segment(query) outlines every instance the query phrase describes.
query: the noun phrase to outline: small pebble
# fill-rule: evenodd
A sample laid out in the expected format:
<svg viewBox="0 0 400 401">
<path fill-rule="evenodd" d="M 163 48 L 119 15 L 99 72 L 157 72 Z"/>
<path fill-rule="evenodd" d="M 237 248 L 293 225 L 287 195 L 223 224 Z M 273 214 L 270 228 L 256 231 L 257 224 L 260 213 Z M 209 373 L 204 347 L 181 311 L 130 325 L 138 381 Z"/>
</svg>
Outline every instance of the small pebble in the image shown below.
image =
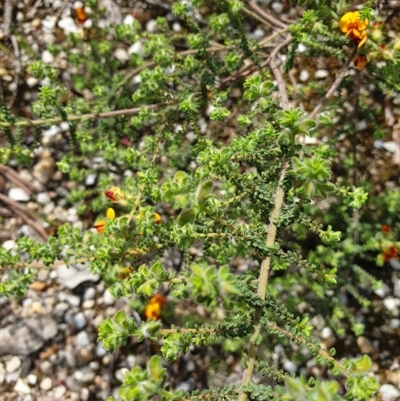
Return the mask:
<svg viewBox="0 0 400 401">
<path fill-rule="evenodd" d="M 289 360 L 285 360 L 283 364 L 283 369 L 286 371 L 290 373 L 292 372 L 296 372 L 298 368 L 296 364 Z"/>
<path fill-rule="evenodd" d="M 329 74 L 330 73 L 326 70 L 322 69 L 318 69 L 315 73 L 315 78 L 318 79 L 322 79 L 326 78 Z"/>
<path fill-rule="evenodd" d="M 109 291 L 108 289 L 104 292 L 103 296 L 103 300 L 105 305 L 113 305 L 115 303 L 115 299 Z"/>
<path fill-rule="evenodd" d="M 30 200 L 30 198 L 29 194 L 25 192 L 22 188 L 11 188 L 8 193 L 9 198 L 15 201 L 20 202 L 25 202 Z"/>
<path fill-rule="evenodd" d="M 357 344 L 362 354 L 370 354 L 374 352 L 374 347 L 373 347 L 371 342 L 368 338 L 364 336 L 361 336 L 357 338 Z"/>
<path fill-rule="evenodd" d="M 95 298 L 96 292 L 95 288 L 91 287 L 88 287 L 84 294 L 84 299 L 87 300 L 91 300 Z"/>
<path fill-rule="evenodd" d="M 78 330 L 82 330 L 86 325 L 86 320 L 82 312 L 78 312 L 73 318 L 73 319 L 75 326 Z"/>
<path fill-rule="evenodd" d="M 29 374 L 27 377 L 27 381 L 31 386 L 35 386 L 37 382 L 37 376 L 34 374 Z"/>
<path fill-rule="evenodd" d="M 131 14 L 129 14 L 125 16 L 123 20 L 123 24 L 132 25 L 135 19 Z"/>
<path fill-rule="evenodd" d="M 54 60 L 54 58 L 52 54 L 47 50 L 44 50 L 42 54 L 42 60 L 44 64 L 52 64 Z"/>
<path fill-rule="evenodd" d="M 368 128 L 368 124 L 366 120 L 361 120 L 357 122 L 356 121 L 355 127 L 357 132 L 363 131 Z"/>
<path fill-rule="evenodd" d="M 18 393 L 26 394 L 30 394 L 31 393 L 31 389 L 22 379 L 18 379 L 15 386 L 14 387 L 14 391 Z"/>
<path fill-rule="evenodd" d="M 87 300 L 83 301 L 82 306 L 83 309 L 91 309 L 93 308 L 95 304 L 95 300 L 94 300 L 90 299 L 92 300 Z"/>
<path fill-rule="evenodd" d="M 122 369 L 118 369 L 115 373 L 115 377 L 118 381 L 122 383 L 126 374 L 129 370 L 126 368 L 120 368 Z"/>
<path fill-rule="evenodd" d="M 49 391 L 52 387 L 52 380 L 49 378 L 45 378 L 41 380 L 40 385 L 40 389 L 44 391 Z"/>
<path fill-rule="evenodd" d="M 261 40 L 265 35 L 265 31 L 263 30 L 264 29 L 258 28 L 254 30 L 253 35 L 252 35 L 255 40 Z"/>
<path fill-rule="evenodd" d="M 383 384 L 378 391 L 381 397 L 380 398 L 381 401 L 393 401 L 400 397 L 400 390 L 396 389 L 394 385 L 388 384 Z"/>
<path fill-rule="evenodd" d="M 85 383 L 91 382 L 94 378 L 95 376 L 95 372 L 93 372 L 90 368 L 86 367 L 83 367 L 82 369 L 75 371 L 74 376 L 75 380 Z"/>
<path fill-rule="evenodd" d="M 280 2 L 273 2 L 271 5 L 271 7 L 275 13 L 280 14 L 282 13 L 283 9 L 283 4 Z"/>
<path fill-rule="evenodd" d="M 67 33 L 76 33 L 78 30 L 78 28 L 73 18 L 71 17 L 65 17 L 61 19 L 60 20 L 57 25 L 63 30 Z"/>
<path fill-rule="evenodd" d="M 143 44 L 139 41 L 137 41 L 128 48 L 128 54 L 137 54 L 141 56 L 145 55 L 144 54 L 144 49 Z"/>
<path fill-rule="evenodd" d="M 395 312 L 395 309 L 397 309 L 397 313 L 400 305 L 400 299 L 392 297 L 388 297 L 382 301 L 384 305 L 389 311 L 394 312 Z"/>
<path fill-rule="evenodd" d="M 21 366 L 21 361 L 19 357 L 17 356 L 13 356 L 11 359 L 6 362 L 6 369 L 7 373 L 11 373 L 17 371 Z"/>
<path fill-rule="evenodd" d="M 65 394 L 67 390 L 66 389 L 65 387 L 60 385 L 60 386 L 55 387 L 53 390 L 54 398 L 57 400 L 61 399 Z"/>
<path fill-rule="evenodd" d="M 157 28 L 157 23 L 153 18 L 146 23 L 146 30 L 147 32 L 152 33 L 156 32 Z"/>
<path fill-rule="evenodd" d="M 117 48 L 114 53 L 114 57 L 118 59 L 121 63 L 125 63 L 129 60 L 129 56 L 128 52 L 125 49 L 121 48 Z"/>
<path fill-rule="evenodd" d="M 47 192 L 41 192 L 36 195 L 36 199 L 37 203 L 44 205 L 50 202 L 50 197 Z"/>
<path fill-rule="evenodd" d="M 90 344 L 90 340 L 88 334 L 84 331 L 82 331 L 77 334 L 76 339 L 77 344 L 76 344 L 78 348 L 83 348 L 89 345 Z"/>
<path fill-rule="evenodd" d="M 303 80 L 303 82 L 308 80 L 310 75 L 310 73 L 306 70 L 302 70 L 299 77 L 302 82 Z"/>
<path fill-rule="evenodd" d="M 97 175 L 98 174 L 92 173 L 88 175 L 87 175 L 85 179 L 85 185 L 87 186 L 91 186 L 95 184 L 96 183 Z"/>
<path fill-rule="evenodd" d="M 97 343 L 95 351 L 97 357 L 100 358 L 104 357 L 107 353 L 107 351 L 103 346 L 101 342 Z M 130 354 L 127 358 L 128 361 L 129 356 L 131 356 Z M 129 362 L 127 362 L 128 364 L 129 367 Z"/>
<path fill-rule="evenodd" d="M 40 369 L 42 373 L 46 374 L 50 374 L 53 370 L 53 366 L 50 361 L 44 360 L 40 365 Z"/>
<path fill-rule="evenodd" d="M 127 364 L 130 369 L 132 369 L 136 364 L 136 357 L 133 355 L 131 354 L 127 356 L 126 361 Z"/>
<path fill-rule="evenodd" d="M 395 319 L 391 319 L 390 324 L 390 328 L 395 330 L 396 329 L 399 327 L 400 327 L 400 319 L 394 318 Z"/>
</svg>

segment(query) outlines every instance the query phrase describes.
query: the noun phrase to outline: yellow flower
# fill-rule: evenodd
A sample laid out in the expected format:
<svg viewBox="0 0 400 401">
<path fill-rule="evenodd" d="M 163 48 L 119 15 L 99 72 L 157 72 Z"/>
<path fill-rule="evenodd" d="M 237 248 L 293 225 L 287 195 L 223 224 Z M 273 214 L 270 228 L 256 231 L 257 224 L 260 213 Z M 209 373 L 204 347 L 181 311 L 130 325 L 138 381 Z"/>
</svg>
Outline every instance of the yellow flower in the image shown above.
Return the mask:
<svg viewBox="0 0 400 401">
<path fill-rule="evenodd" d="M 105 225 L 107 220 L 110 219 L 114 219 L 115 217 L 115 213 L 114 209 L 110 208 L 108 208 L 106 214 L 106 220 L 104 220 L 99 221 L 94 224 L 94 228 L 98 231 L 96 232 L 100 233 L 100 234 L 104 232 Z"/>
<path fill-rule="evenodd" d="M 154 321 L 158 320 L 161 314 L 161 309 L 165 302 L 165 297 L 159 294 L 155 294 L 150 300 L 145 309 L 144 314 L 147 320 L 148 319 L 153 319 Z"/>
<path fill-rule="evenodd" d="M 340 30 L 348 36 L 352 40 L 358 43 L 358 48 L 360 48 L 365 42 L 367 38 L 367 35 L 365 31 L 369 23 L 369 19 L 361 20 L 360 17 L 360 13 L 357 11 L 353 12 L 348 12 L 342 16 L 339 22 L 339 26 Z"/>
</svg>

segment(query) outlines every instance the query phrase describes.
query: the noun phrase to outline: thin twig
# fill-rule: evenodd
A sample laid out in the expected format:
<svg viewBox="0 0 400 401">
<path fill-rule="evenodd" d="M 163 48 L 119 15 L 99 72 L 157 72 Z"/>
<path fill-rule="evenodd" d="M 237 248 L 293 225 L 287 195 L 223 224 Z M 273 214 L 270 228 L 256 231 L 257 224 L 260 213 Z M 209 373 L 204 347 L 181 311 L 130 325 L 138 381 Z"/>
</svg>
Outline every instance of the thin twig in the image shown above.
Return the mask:
<svg viewBox="0 0 400 401">
<path fill-rule="evenodd" d="M 3 33 L 5 38 L 8 38 L 10 35 L 10 30 L 12 19 L 12 12 L 14 0 L 5 0 L 4 6 L 3 21 Z"/>
<path fill-rule="evenodd" d="M 21 177 L 16 171 L 11 168 L 7 166 L 3 165 L 0 164 L 0 174 L 1 174 L 7 179 L 12 182 L 16 185 L 21 188 L 30 195 L 33 193 L 35 193 L 39 192 L 43 190 L 43 187 L 41 185 L 40 187 L 35 185 Z"/>
<path fill-rule="evenodd" d="M 85 119 L 90 119 L 105 118 L 126 115 L 130 115 L 139 113 L 142 107 L 136 107 L 136 108 L 117 110 L 108 112 L 96 113 L 91 113 L 79 115 L 68 115 L 65 120 L 61 117 L 57 117 L 46 119 L 30 120 L 18 121 L 13 123 L 5 122 L 0 122 L 0 127 L 10 128 L 13 127 L 41 126 L 60 123 L 64 121 L 79 121 Z M 166 102 L 165 103 L 155 104 L 146 106 L 146 109 L 154 110 L 155 109 L 170 105 L 172 103 Z"/>
<path fill-rule="evenodd" d="M 287 28 L 286 24 L 278 20 L 265 11 L 260 7 L 253 1 L 249 1 L 248 4 L 249 6 L 263 18 L 272 24 L 279 28 Z"/>
<path fill-rule="evenodd" d="M 48 237 L 48 234 L 34 215 L 19 204 L 6 196 L 0 193 L 0 201 L 7 205 L 12 211 L 23 219 L 25 223 L 32 227 L 40 236 L 43 241 L 47 241 Z"/>
<path fill-rule="evenodd" d="M 354 48 L 350 55 L 343 66 L 331 87 L 326 94 L 319 102 L 317 106 L 314 109 L 309 116 L 310 119 L 315 119 L 317 115 L 328 100 L 339 86 L 344 78 L 357 51 L 357 48 Z"/>
<path fill-rule="evenodd" d="M 282 74 L 277 66 L 276 61 L 277 56 L 281 49 L 289 44 L 291 40 L 291 38 L 289 35 L 279 46 L 277 46 L 275 50 L 271 53 L 270 64 L 271 69 L 277 81 L 278 87 L 279 92 L 281 96 L 282 109 L 286 110 L 289 106 L 289 102 L 285 82 L 283 78 Z"/>
</svg>

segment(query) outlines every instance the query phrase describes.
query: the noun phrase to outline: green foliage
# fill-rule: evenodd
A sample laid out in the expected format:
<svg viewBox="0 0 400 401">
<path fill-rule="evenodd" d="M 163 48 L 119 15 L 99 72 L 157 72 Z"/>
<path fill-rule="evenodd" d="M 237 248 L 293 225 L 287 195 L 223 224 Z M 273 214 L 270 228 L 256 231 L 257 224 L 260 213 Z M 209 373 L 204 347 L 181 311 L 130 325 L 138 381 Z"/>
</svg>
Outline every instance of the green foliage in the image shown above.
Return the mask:
<svg viewBox="0 0 400 401">
<path fill-rule="evenodd" d="M 262 47 L 272 40 L 276 49 L 289 30 L 292 39 L 286 54 L 285 70 L 293 75 L 303 56 L 310 61 L 325 59 L 342 65 L 348 57 L 349 38 L 338 30 L 338 20 L 350 5 L 344 1 L 299 1 L 305 8 L 300 19 L 270 38 L 257 42 L 246 34 L 246 18 L 254 17 L 245 1 L 193 1 L 193 6 L 175 1 L 171 11 L 184 27 L 183 35 L 173 31 L 168 18 L 158 17 L 156 33 L 143 32 L 139 22 L 102 28 L 95 23 L 96 40 L 71 33 L 65 43 L 49 47 L 53 54 L 65 53 L 73 87 L 78 91 L 90 91 L 90 102 L 71 94 L 58 80 L 58 70 L 38 62 L 31 63 L 30 73 L 39 79 L 47 79 L 49 84 L 41 87 L 32 109 L 39 119 L 32 122 L 17 118 L 3 105 L 0 109 L 0 126 L 8 143 L 0 149 L 0 162 L 15 165 L 31 165 L 32 151 L 23 140 L 23 126 L 45 127 L 68 120 L 67 152 L 57 159 L 57 169 L 81 185 L 89 173 L 96 173 L 99 181 L 94 188 L 77 187 L 69 192 L 68 201 L 80 210 L 101 214 L 96 221 L 104 220 L 104 231 L 89 228 L 84 231 L 63 224 L 48 242 L 39 244 L 28 238 L 18 240 L 18 254 L 0 248 L 0 264 L 7 274 L 0 284 L 0 294 L 19 297 L 35 278 L 35 262 L 50 267 L 57 261 L 86 261 L 93 272 L 100 273 L 116 298 L 124 296 L 142 307 L 143 299 L 167 290 L 168 319 L 140 321 L 121 310 L 100 325 L 98 339 L 112 353 L 131 339 L 159 343 L 161 356 L 171 363 L 194 347 L 218 347 L 232 353 L 246 371 L 242 384 L 185 395 L 170 388 L 161 357 L 153 354 L 145 368 L 137 366 L 127 373 L 118 395 L 124 400 L 289 400 L 342 400 L 337 379 L 326 381 L 290 376 L 273 363 L 274 346 L 284 346 L 287 356 L 300 364 L 309 359 L 327 366 L 334 375 L 345 375 L 348 400 L 369 400 L 378 388 L 378 380 L 370 373 L 371 361 L 367 356 L 336 361 L 334 349 L 323 349 L 310 322 L 319 315 L 340 335 L 346 335 L 347 325 L 358 337 L 364 330 L 351 308 L 342 304 L 340 296 L 344 291 L 365 309 L 371 305 L 367 295 L 382 284 L 366 267 L 385 264 L 380 251 L 398 245 L 400 192 L 388 189 L 379 196 L 367 181 L 355 182 L 350 178 L 355 167 L 349 155 L 339 162 L 338 138 L 350 138 L 357 129 L 343 109 L 342 95 L 353 91 L 356 80 L 351 74 L 338 74 L 337 95 L 329 99 L 323 112 L 312 116 L 311 108 L 324 106 L 331 83 L 319 79 L 296 86 L 276 65 L 277 56 Z M 388 40 L 389 53 L 382 68 L 370 62 L 368 82 L 382 97 L 397 91 L 399 55 L 392 38 Z M 379 137 L 385 135 L 367 101 L 360 96 L 359 112 Z M 140 41 L 144 53 L 132 54 L 124 64 L 113 56 L 118 45 Z M 285 385 L 270 386 L 252 381 L 253 369 Z M 371 20 L 378 17 L 369 3 L 361 9 L 361 15 Z M 165 263 L 171 250 L 182 256 L 179 266 Z M 370 54 L 380 46 L 369 37 L 364 50 Z M 384 221 L 394 230 L 389 234 L 379 232 Z M 120 197 L 103 196 L 117 185 Z M 111 218 L 105 211 L 114 205 L 115 217 Z M 301 100 L 312 92 L 311 106 Z M 308 145 L 306 139 L 318 138 L 317 145 Z"/>
</svg>

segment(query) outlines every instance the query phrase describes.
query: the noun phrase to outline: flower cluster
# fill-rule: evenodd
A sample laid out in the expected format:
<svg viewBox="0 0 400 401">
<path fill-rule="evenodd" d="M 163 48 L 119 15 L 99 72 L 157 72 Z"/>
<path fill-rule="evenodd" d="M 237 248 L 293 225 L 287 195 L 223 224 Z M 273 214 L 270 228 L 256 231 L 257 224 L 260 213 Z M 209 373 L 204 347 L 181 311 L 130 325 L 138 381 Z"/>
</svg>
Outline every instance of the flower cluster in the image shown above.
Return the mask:
<svg viewBox="0 0 400 401">
<path fill-rule="evenodd" d="M 115 217 L 115 212 L 113 208 L 108 208 L 106 214 L 106 220 L 103 220 L 99 221 L 94 224 L 94 228 L 96 229 L 98 233 L 102 234 L 104 232 L 106 221 L 107 220 L 116 218 Z"/>
<path fill-rule="evenodd" d="M 357 48 L 360 48 L 365 42 L 367 38 L 366 29 L 369 23 L 369 19 L 361 20 L 360 17 L 360 13 L 357 11 L 353 12 L 348 12 L 342 16 L 339 22 L 339 27 L 342 32 L 346 34 L 350 39 L 354 41 L 358 44 Z"/>
<path fill-rule="evenodd" d="M 158 320 L 161 314 L 162 308 L 165 302 L 165 297 L 160 294 L 156 294 L 151 298 L 144 311 L 144 316 L 145 314 L 146 319 L 150 319 L 150 318 L 155 321 Z"/>
</svg>

